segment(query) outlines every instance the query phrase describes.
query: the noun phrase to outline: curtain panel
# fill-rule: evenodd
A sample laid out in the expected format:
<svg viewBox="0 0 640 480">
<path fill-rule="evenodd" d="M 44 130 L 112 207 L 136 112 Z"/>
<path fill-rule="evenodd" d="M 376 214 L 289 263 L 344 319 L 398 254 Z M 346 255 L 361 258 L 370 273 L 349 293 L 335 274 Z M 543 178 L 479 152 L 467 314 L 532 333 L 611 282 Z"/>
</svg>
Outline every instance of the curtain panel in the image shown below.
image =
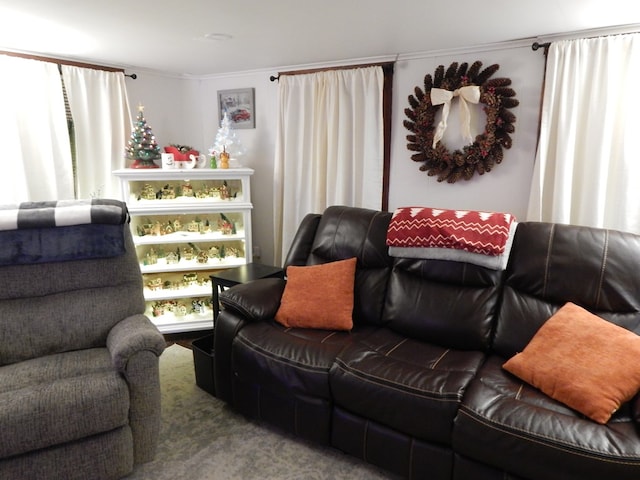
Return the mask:
<svg viewBox="0 0 640 480">
<path fill-rule="evenodd" d="M 0 189 L 0 204 L 11 204 L 23 201 L 37 201 L 74 198 L 74 185 L 70 145 L 61 80 L 57 65 L 50 63 L 4 55 L 0 55 L 0 132 L 4 152 L 0 163 L 5 180 Z"/>
<path fill-rule="evenodd" d="M 123 73 L 72 66 L 59 66 L 52 62 L 0 54 L 0 133 L 6 153 L 0 163 L 8 180 L 0 191 L 0 204 L 11 204 L 27 201 L 120 196 L 119 186 L 111 171 L 125 165 L 124 150 L 132 124 Z M 76 157 L 77 161 L 74 167 L 61 72 L 63 76 L 74 125 Z"/>
<path fill-rule="evenodd" d="M 377 66 L 293 75 L 281 75 L 279 79 L 279 104 L 274 173 L 274 255 L 276 264 L 282 264 L 298 226 L 307 213 L 321 213 L 329 205 L 344 205 L 367 208 L 380 209 L 382 204 L 384 139 L 383 124 L 383 93 L 384 75 L 381 67 Z"/>
<path fill-rule="evenodd" d="M 637 150 L 637 138 L 640 131 L 640 97 L 637 93 L 637 82 L 640 77 L 640 33 L 596 38 L 554 42 L 549 47 L 542 108 L 540 135 L 529 202 L 528 219 L 608 228 L 640 233 L 640 190 L 637 185 L 640 172 Z"/>
<path fill-rule="evenodd" d="M 120 198 L 119 181 L 111 174 L 114 169 L 124 168 L 125 164 L 124 152 L 132 126 L 132 122 L 123 72 L 114 72 L 63 65 L 62 72 L 75 129 L 77 193 L 78 198 Z"/>
</svg>

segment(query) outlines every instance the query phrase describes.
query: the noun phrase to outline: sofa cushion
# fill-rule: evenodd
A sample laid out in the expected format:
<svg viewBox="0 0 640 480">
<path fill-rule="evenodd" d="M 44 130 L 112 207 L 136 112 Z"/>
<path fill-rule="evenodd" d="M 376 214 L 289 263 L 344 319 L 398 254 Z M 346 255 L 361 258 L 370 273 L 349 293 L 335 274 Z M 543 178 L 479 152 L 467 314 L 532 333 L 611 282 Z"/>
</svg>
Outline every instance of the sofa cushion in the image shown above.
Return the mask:
<svg viewBox="0 0 640 480">
<path fill-rule="evenodd" d="M 627 404 L 616 413 L 606 426 L 594 422 L 503 370 L 504 357 L 490 356 L 467 389 L 453 429 L 453 447 L 460 454 L 473 460 L 490 465 L 502 471 L 525 478 L 543 478 L 547 480 L 601 480 L 605 478 L 620 480 L 637 479 L 640 465 L 640 438 Z"/>
<path fill-rule="evenodd" d="M 500 296 L 502 272 L 492 270 L 467 263 L 438 260 L 406 259 L 395 259 L 394 267 L 390 277 L 386 298 L 384 317 L 388 322 L 386 326 L 405 336 L 446 347 L 463 350 L 488 350 L 490 343 L 492 330 Z"/>
<path fill-rule="evenodd" d="M 485 354 L 477 351 L 458 351 L 411 339 L 382 327 L 370 336 L 347 345 L 338 355 L 330 376 L 331 390 L 336 404 L 354 413 L 423 440 L 449 445 L 453 421 L 465 389 L 482 363 Z"/>
<path fill-rule="evenodd" d="M 502 357 L 509 358 L 522 351 L 542 325 L 560 306 L 569 301 L 575 303 L 609 321 L 640 334 L 640 236 L 633 233 L 568 225 L 533 222 L 525 222 L 518 225 L 511 252 L 511 257 L 505 276 L 504 292 L 497 318 L 492 349 Z"/>
<path fill-rule="evenodd" d="M 273 391 L 298 393 L 324 399 L 331 399 L 328 376 L 330 368 L 338 352 L 360 335 L 369 333 L 370 329 L 363 327 L 352 332 L 330 331 L 315 329 L 288 328 L 272 321 L 251 323 L 246 325 L 239 331 L 234 340 L 232 354 L 232 367 L 234 376 L 241 381 L 253 382 Z"/>
<path fill-rule="evenodd" d="M 287 279 L 279 308 L 275 315 L 275 320 L 287 327 L 315 328 L 330 330 L 351 330 L 353 326 L 354 282 L 357 259 L 353 258 L 311 266 L 289 266 L 286 271 Z"/>
<path fill-rule="evenodd" d="M 51 354 L 103 345 L 110 330 L 113 326 L 128 316 L 144 312 L 145 306 L 139 264 L 130 231 L 127 227 L 125 238 L 126 254 L 119 257 L 26 265 L 9 265 L 0 267 L 0 276 L 2 283 L 0 290 L 0 338 L 17 339 L 0 344 L 0 365 L 12 363 Z"/>
<path fill-rule="evenodd" d="M 129 394 L 124 378 L 113 369 L 110 356 L 106 348 L 99 348 L 52 355 L 0 367 L 0 457 L 10 456 L 71 441 L 111 430 L 128 424 L 129 404 Z"/>
<path fill-rule="evenodd" d="M 557 311 L 540 329 L 522 352 L 514 356 L 504 364 L 504 368 L 553 398 L 562 402 L 597 422 L 604 424 L 623 403 L 629 401 L 640 388 L 640 368 L 635 368 L 640 357 L 640 336 L 594 315 L 582 308 L 569 302 Z"/>
<path fill-rule="evenodd" d="M 257 418 L 271 423 L 286 431 L 306 439 L 328 445 L 330 441 L 331 414 L 333 405 L 329 382 L 329 370 L 338 352 L 348 344 L 361 336 L 370 334 L 376 327 L 356 326 L 351 332 L 288 328 L 274 321 L 245 324 L 233 340 L 231 356 L 233 406 L 239 411 L 250 418 Z"/>
<path fill-rule="evenodd" d="M 385 321 L 382 314 L 389 275 L 392 265 L 385 242 L 387 229 L 392 213 L 368 209 L 342 206 L 331 206 L 324 211 L 316 229 L 314 237 L 305 261 L 305 265 L 314 265 L 356 257 L 358 261 L 354 290 L 354 308 L 353 323 L 382 325 Z M 291 252 L 289 256 L 300 261 L 304 254 Z"/>
</svg>

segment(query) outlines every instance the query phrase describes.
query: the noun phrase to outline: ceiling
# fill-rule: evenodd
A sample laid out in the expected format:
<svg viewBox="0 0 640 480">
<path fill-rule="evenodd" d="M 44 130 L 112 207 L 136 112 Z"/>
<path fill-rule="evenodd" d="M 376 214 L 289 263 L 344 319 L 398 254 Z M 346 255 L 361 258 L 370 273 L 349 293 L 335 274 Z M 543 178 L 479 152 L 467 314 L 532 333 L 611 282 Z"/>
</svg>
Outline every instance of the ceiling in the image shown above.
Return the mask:
<svg viewBox="0 0 640 480">
<path fill-rule="evenodd" d="M 291 66 L 307 65 L 455 49 L 521 39 L 552 36 L 562 33 L 640 24 L 640 2 L 629 0 L 462 0 L 452 1 L 416 0 L 197 0 L 0 0 L 0 50 L 16 51 L 118 67 L 196 76 Z"/>
</svg>

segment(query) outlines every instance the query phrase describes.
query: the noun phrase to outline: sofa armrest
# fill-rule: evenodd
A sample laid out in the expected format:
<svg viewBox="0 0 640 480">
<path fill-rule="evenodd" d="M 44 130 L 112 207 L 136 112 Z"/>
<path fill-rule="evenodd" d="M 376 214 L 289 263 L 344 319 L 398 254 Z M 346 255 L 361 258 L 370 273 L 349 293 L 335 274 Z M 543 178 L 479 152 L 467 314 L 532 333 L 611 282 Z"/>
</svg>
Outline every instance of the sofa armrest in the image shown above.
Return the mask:
<svg viewBox="0 0 640 480">
<path fill-rule="evenodd" d="M 631 413 L 632 417 L 636 423 L 636 424 L 640 425 L 640 393 L 638 393 L 631 401 Z"/>
<path fill-rule="evenodd" d="M 264 321 L 273 319 L 279 307 L 282 294 L 284 290 L 285 280 L 277 278 L 266 278 L 234 286 L 220 293 L 220 303 L 225 307 L 220 313 L 216 320 L 214 328 L 214 349 L 215 353 L 214 374 L 216 397 L 231 404 L 233 403 L 233 386 L 232 353 L 233 342 L 239 331 L 249 322 Z"/>
<path fill-rule="evenodd" d="M 279 307 L 282 294 L 286 283 L 283 279 L 277 278 L 266 278 L 234 286 L 222 292 L 219 298 L 221 303 L 226 309 L 230 309 L 246 319 L 252 321 L 259 321 L 273 318 Z"/>
<path fill-rule="evenodd" d="M 129 360 L 137 353 L 144 351 L 148 351 L 154 353 L 157 357 L 160 356 L 166 346 L 164 338 L 157 328 L 145 315 L 137 314 L 126 318 L 115 325 L 108 334 L 107 341 L 107 347 L 111 354 L 114 367 L 119 371 L 125 373 Z"/>
<path fill-rule="evenodd" d="M 248 323 L 245 319 L 240 317 L 232 310 L 226 309 L 221 311 L 216 321 L 214 328 L 214 352 L 215 357 L 214 368 L 214 378 L 216 397 L 231 404 L 233 403 L 233 382 L 232 359 L 233 340 L 241 329 Z"/>
</svg>

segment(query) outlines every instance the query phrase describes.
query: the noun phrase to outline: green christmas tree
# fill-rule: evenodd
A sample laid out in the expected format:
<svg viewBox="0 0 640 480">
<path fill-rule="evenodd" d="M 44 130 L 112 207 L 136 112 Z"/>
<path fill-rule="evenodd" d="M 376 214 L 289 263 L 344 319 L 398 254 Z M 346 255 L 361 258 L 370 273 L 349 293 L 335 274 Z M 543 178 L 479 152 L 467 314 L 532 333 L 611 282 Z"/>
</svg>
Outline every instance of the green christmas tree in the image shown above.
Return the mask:
<svg viewBox="0 0 640 480">
<path fill-rule="evenodd" d="M 134 161 L 130 168 L 158 168 L 158 166 L 152 161 L 161 157 L 160 148 L 157 143 L 151 129 L 143 115 L 144 108 L 141 104 L 138 108 L 138 113 L 131 136 L 126 149 L 126 158 L 130 159 Z"/>
</svg>

